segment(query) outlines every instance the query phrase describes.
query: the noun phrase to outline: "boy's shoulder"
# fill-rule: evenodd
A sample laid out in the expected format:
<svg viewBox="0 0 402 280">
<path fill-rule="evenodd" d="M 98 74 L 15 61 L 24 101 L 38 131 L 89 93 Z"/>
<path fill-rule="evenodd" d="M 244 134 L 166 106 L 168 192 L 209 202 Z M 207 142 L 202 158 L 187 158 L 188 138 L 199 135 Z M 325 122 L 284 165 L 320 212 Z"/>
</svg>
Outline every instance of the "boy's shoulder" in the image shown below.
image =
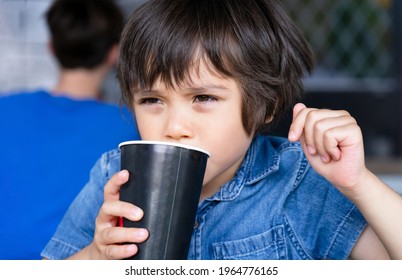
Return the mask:
<svg viewBox="0 0 402 280">
<path fill-rule="evenodd" d="M 289 157 L 295 156 L 299 157 L 301 153 L 304 157 L 304 153 L 300 142 L 290 142 L 287 138 L 278 136 L 258 135 L 253 143 L 254 149 L 255 149 L 263 153 L 267 158 L 278 157 L 278 159 L 284 157 Z"/>
<path fill-rule="evenodd" d="M 120 164 L 120 160 L 121 152 L 119 148 L 115 148 L 113 149 L 112 149 L 103 153 L 100 159 L 103 164 L 114 164 L 112 165 Z"/>
<path fill-rule="evenodd" d="M 40 96 L 49 95 L 49 92 L 43 89 L 37 89 L 33 90 L 26 90 L 16 91 L 0 92 L 0 100 L 3 102 L 8 101 L 8 102 L 21 99 L 36 99 Z"/>
<path fill-rule="evenodd" d="M 249 177 L 247 181 L 252 182 L 259 180 L 273 173 L 284 173 L 288 174 L 301 171 L 301 169 L 306 170 L 309 165 L 302 148 L 299 142 L 291 142 L 287 139 L 283 137 L 270 136 L 264 135 L 258 135 L 253 141 L 243 164 L 245 168 L 250 168 L 246 172 Z"/>
<path fill-rule="evenodd" d="M 100 177 L 105 181 L 110 179 L 112 175 L 119 171 L 120 171 L 120 150 L 119 148 L 115 148 L 108 151 L 102 154 L 95 164 L 90 174 L 94 177 Z"/>
<path fill-rule="evenodd" d="M 299 187 L 302 182 L 315 185 L 323 185 L 330 186 L 327 180 L 316 172 L 312 167 L 306 157 L 300 142 L 290 142 L 287 138 L 274 136 L 259 135 L 253 142 L 244 164 L 248 168 L 246 183 L 254 183 L 265 180 L 264 178 L 270 177 L 270 180 L 284 180 L 283 183 L 289 185 L 289 191 Z"/>
<path fill-rule="evenodd" d="M 269 142 L 276 151 L 280 153 L 287 150 L 294 150 L 298 152 L 303 152 L 303 150 L 299 141 L 295 142 L 290 142 L 287 138 L 279 136 L 263 136 L 263 138 L 267 138 L 265 140 Z"/>
</svg>

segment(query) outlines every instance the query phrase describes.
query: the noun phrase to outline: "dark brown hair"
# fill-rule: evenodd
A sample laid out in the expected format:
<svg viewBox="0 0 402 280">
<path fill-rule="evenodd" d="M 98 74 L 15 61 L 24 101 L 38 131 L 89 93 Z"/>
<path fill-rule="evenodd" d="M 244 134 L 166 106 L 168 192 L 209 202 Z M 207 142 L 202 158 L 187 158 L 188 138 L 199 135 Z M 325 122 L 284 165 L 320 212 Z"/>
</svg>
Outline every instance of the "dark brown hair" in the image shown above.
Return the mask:
<svg viewBox="0 0 402 280">
<path fill-rule="evenodd" d="M 148 0 L 133 13 L 123 31 L 118 66 L 118 75 L 124 99 L 131 108 L 133 104 L 133 94 L 139 90 L 151 89 L 155 81 L 159 78 L 167 85 L 171 86 L 191 81 L 190 72 L 195 62 L 204 59 L 213 67 L 213 71 L 235 79 L 239 84 L 243 93 L 242 119 L 245 130 L 251 135 L 263 129 L 268 120 L 274 120 L 292 104 L 302 91 L 302 76 L 307 72 L 311 72 L 313 67 L 313 54 L 307 42 L 277 0 Z"/>
<path fill-rule="evenodd" d="M 104 62 L 110 49 L 119 42 L 121 33 L 123 26 L 123 16 L 117 4 L 112 0 L 55 0 L 46 13 L 46 18 L 51 36 L 55 56 L 63 68 L 71 69 L 78 68 L 84 68 L 91 69 Z"/>
</svg>

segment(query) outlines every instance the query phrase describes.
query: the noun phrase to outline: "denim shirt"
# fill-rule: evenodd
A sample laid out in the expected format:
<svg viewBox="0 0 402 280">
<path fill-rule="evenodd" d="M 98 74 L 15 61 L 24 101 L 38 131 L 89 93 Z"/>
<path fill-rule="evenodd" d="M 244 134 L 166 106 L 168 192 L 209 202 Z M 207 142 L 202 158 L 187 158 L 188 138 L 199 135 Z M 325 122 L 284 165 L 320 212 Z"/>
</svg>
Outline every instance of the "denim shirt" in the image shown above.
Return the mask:
<svg viewBox="0 0 402 280">
<path fill-rule="evenodd" d="M 187 259 L 223 259 L 227 260 L 242 259 L 346 259 L 365 226 L 366 222 L 356 207 L 327 181 L 313 170 L 304 155 L 300 143 L 292 143 L 283 138 L 263 136 L 258 136 L 253 141 L 241 166 L 232 180 L 223 185 L 217 193 L 199 203 L 193 234 Z M 103 188 L 108 179 L 120 169 L 120 150 L 112 150 L 101 157 L 92 169 L 90 180 L 72 204 L 54 235 L 42 253 L 42 256 L 51 259 L 61 259 L 66 258 L 80 250 L 92 241 L 94 234 L 95 220 L 103 200 Z"/>
</svg>

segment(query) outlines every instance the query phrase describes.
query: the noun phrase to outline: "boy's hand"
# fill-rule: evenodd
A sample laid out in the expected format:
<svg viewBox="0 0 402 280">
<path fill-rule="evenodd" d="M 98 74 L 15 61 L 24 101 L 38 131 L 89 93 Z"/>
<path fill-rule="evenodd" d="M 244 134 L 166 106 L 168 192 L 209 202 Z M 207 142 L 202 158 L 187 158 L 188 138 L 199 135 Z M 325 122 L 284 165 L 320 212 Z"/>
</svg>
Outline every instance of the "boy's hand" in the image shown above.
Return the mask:
<svg viewBox="0 0 402 280">
<path fill-rule="evenodd" d="M 289 132 L 289 141 L 300 141 L 307 158 L 312 166 L 317 172 L 342 191 L 351 191 L 356 187 L 363 177 L 366 170 L 364 162 L 364 154 L 363 141 L 361 131 L 354 118 L 346 111 L 336 111 L 332 110 L 308 108 L 303 104 L 299 103 L 294 106 L 293 113 L 293 120 Z"/>
<path fill-rule="evenodd" d="M 136 243 L 140 243 L 144 241 L 148 238 L 148 232 L 146 229 L 134 228 L 128 228 L 118 227 L 119 217 L 124 217 L 133 221 L 138 221 L 143 217 L 143 213 L 141 209 L 129 203 L 118 200 L 121 186 L 128 181 L 129 174 L 125 169 L 112 176 L 105 186 L 104 191 L 104 202 L 96 220 L 96 226 L 94 239 L 90 246 L 90 259 L 121 259 L 130 257 L 136 254 L 138 249 L 135 244 L 121 244 L 127 242 Z"/>
</svg>

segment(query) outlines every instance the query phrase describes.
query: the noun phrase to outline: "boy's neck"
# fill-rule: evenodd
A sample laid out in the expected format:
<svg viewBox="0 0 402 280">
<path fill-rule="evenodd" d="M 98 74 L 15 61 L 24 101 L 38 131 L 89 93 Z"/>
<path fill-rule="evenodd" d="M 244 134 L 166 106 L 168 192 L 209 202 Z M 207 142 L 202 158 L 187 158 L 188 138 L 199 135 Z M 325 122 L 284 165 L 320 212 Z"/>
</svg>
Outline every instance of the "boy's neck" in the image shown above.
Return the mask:
<svg viewBox="0 0 402 280">
<path fill-rule="evenodd" d="M 202 187 L 201 193 L 199 201 L 205 200 L 204 199 L 212 196 L 226 183 L 234 178 L 238 169 L 239 169 L 243 161 L 244 157 L 234 164 L 228 169 L 224 171 Z"/>
<path fill-rule="evenodd" d="M 81 68 L 80 69 L 68 70 L 65 69 L 61 70 L 58 82 L 52 90 L 53 95 L 60 95 L 69 97 L 75 99 L 79 100 L 90 99 L 101 99 L 100 90 L 105 77 L 107 73 L 107 68 L 98 68 L 95 70 L 89 70 Z"/>
</svg>

